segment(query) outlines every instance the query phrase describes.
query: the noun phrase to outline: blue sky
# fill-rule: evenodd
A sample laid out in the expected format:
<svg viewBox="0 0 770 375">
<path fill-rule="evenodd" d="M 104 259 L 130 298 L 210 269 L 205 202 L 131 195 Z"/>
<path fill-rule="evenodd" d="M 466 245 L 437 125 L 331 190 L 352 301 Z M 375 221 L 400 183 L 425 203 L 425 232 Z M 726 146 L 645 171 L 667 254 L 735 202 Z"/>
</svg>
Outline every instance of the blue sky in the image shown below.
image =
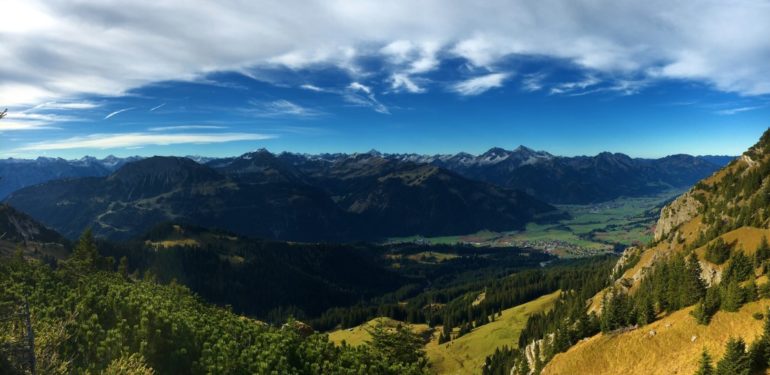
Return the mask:
<svg viewBox="0 0 770 375">
<path fill-rule="evenodd" d="M 602 151 L 623 152 L 638 157 L 658 157 L 676 153 L 737 155 L 755 142 L 770 123 L 770 5 L 765 2 L 683 2 L 674 6 L 655 1 L 632 5 L 608 1 L 487 2 L 483 7 L 470 2 L 421 2 L 393 1 L 386 5 L 364 1 L 209 3 L 138 1 L 118 6 L 107 1 L 60 2 L 12 0 L 7 8 L 18 16 L 0 26 L 0 106 L 8 106 L 10 115 L 0 122 L 0 157 L 11 157 L 107 155 L 235 155 L 258 148 L 306 153 L 367 151 L 432 153 L 481 152 L 494 146 L 511 149 L 521 144 L 561 155 L 595 154 Z"/>
</svg>

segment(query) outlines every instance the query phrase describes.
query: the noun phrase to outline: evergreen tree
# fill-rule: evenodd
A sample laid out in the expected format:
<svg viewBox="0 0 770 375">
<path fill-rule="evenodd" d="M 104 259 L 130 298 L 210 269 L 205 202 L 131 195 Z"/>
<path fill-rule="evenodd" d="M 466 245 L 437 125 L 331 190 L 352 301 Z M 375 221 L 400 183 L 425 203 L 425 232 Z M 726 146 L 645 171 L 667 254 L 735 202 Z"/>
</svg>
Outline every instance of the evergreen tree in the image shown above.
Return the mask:
<svg viewBox="0 0 770 375">
<path fill-rule="evenodd" d="M 763 235 L 757 248 L 754 254 L 754 264 L 755 268 L 761 267 L 766 260 L 770 259 L 770 245 L 767 240 L 766 236 Z"/>
<path fill-rule="evenodd" d="M 693 304 L 705 296 L 706 288 L 705 283 L 701 277 L 702 270 L 696 256 L 690 256 L 687 263 L 686 270 L 682 284 L 680 286 L 680 301 L 682 306 L 688 306 Z"/>
<path fill-rule="evenodd" d="M 80 237 L 71 255 L 70 260 L 75 263 L 86 268 L 95 268 L 99 258 L 99 254 L 94 239 L 92 230 L 88 227 Z"/>
<path fill-rule="evenodd" d="M 118 274 L 124 277 L 124 278 L 128 278 L 128 259 L 126 256 L 122 256 L 120 260 L 118 268 Z"/>
<path fill-rule="evenodd" d="M 770 360 L 770 317 L 766 317 L 765 320 L 762 335 L 753 342 L 749 350 L 749 354 L 751 369 L 752 373 L 764 373 L 768 366 L 768 360 Z"/>
<path fill-rule="evenodd" d="M 731 279 L 728 284 L 723 290 L 723 294 L 721 300 L 721 309 L 725 311 L 732 312 L 737 312 L 742 305 L 744 301 L 743 296 L 743 292 L 738 283 L 737 279 Z"/>
<path fill-rule="evenodd" d="M 754 273 L 753 262 L 741 251 L 737 251 L 731 258 L 724 270 L 722 280 L 728 280 L 735 279 L 739 281 L 743 281 L 749 279 Z"/>
<path fill-rule="evenodd" d="M 641 325 L 645 325 L 650 323 L 655 320 L 655 314 L 654 307 L 651 300 L 650 296 L 643 296 L 637 306 L 636 315 L 636 321 Z"/>
<path fill-rule="evenodd" d="M 758 288 L 754 278 L 751 278 L 743 289 L 743 293 L 744 301 L 747 302 L 756 301 L 758 298 Z"/>
<path fill-rule="evenodd" d="M 730 248 L 720 236 L 715 241 L 708 245 L 706 249 L 704 258 L 708 261 L 715 264 L 722 264 L 729 259 L 731 250 Z"/>
<path fill-rule="evenodd" d="M 717 363 L 716 372 L 717 375 L 749 375 L 750 371 L 750 367 L 749 358 L 746 352 L 745 342 L 740 338 L 730 338 L 726 345 L 726 351 L 721 360 Z"/>
<path fill-rule="evenodd" d="M 699 364 L 698 370 L 696 371 L 695 375 L 713 375 L 715 371 L 712 364 L 712 360 L 705 347 L 702 353 L 701 358 Z"/>
<path fill-rule="evenodd" d="M 412 332 L 408 326 L 399 323 L 393 330 L 380 321 L 369 332 L 372 338 L 368 343 L 374 350 L 390 361 L 405 364 L 422 364 L 427 363 L 422 340 L 419 336 Z"/>
<path fill-rule="evenodd" d="M 695 318 L 697 323 L 703 325 L 708 325 L 711 317 L 706 311 L 705 305 L 705 301 L 701 300 L 696 305 L 694 309 L 692 310 L 691 315 Z"/>
</svg>

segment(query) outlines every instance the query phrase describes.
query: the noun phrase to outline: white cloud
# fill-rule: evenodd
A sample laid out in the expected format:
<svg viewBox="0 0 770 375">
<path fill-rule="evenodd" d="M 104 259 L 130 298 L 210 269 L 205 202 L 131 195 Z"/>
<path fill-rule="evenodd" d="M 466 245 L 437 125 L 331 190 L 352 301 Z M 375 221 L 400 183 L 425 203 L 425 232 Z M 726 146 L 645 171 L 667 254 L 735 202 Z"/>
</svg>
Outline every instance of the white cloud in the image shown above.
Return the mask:
<svg viewBox="0 0 770 375">
<path fill-rule="evenodd" d="M 544 85 L 543 81 L 546 77 L 546 75 L 542 73 L 537 73 L 533 74 L 529 74 L 525 76 L 522 80 L 522 86 L 525 91 L 532 92 L 538 91 L 543 89 Z"/>
<path fill-rule="evenodd" d="M 290 101 L 283 99 L 270 101 L 260 101 L 254 100 L 250 101 L 251 107 L 242 110 L 246 112 L 261 117 L 280 117 L 284 116 L 297 117 L 316 117 L 324 114 L 324 112 L 313 108 L 305 107 Z"/>
<path fill-rule="evenodd" d="M 43 109 L 39 106 L 29 110 L 20 112 L 12 111 L 8 112 L 0 123 L 0 132 L 51 129 L 59 129 L 53 126 L 54 123 L 65 122 L 81 121 L 82 119 L 74 116 L 50 113 L 46 111 L 41 113 L 36 110 Z"/>
<path fill-rule="evenodd" d="M 29 106 L 82 94 L 121 95 L 130 89 L 153 82 L 178 79 L 191 81 L 209 72 L 239 70 L 277 63 L 296 69 L 316 64 L 333 64 L 346 70 L 355 78 L 365 74 L 355 59 L 373 53 L 391 59 L 386 76 L 394 74 L 416 75 L 434 70 L 445 57 L 461 57 L 476 66 L 499 72 L 501 60 L 512 55 L 534 55 L 566 60 L 611 76 L 646 75 L 651 77 L 696 80 L 710 84 L 720 90 L 753 95 L 770 94 L 770 3 L 763 1 L 697 1 L 675 2 L 660 0 L 637 2 L 606 0 L 548 1 L 504 0 L 475 1 L 407 0 L 316 1 L 278 3 L 264 0 L 246 2 L 227 0 L 214 2 L 86 0 L 74 2 L 38 0 L 7 0 L 3 5 L 4 14 L 9 14 L 0 25 L 0 103 L 8 107 Z"/>
<path fill-rule="evenodd" d="M 75 137 L 61 140 L 28 144 L 17 149 L 16 151 L 42 151 L 76 149 L 106 149 L 131 148 L 149 146 L 161 146 L 179 144 L 206 144 L 244 141 L 265 140 L 274 138 L 277 136 L 267 134 L 239 133 L 199 134 L 198 133 L 180 134 L 132 133 L 123 133 L 119 134 L 95 134 L 84 137 Z"/>
<path fill-rule="evenodd" d="M 300 88 L 311 91 L 318 92 L 324 92 L 328 91 L 320 87 L 310 84 L 304 84 L 300 86 Z"/>
<path fill-rule="evenodd" d="M 224 129 L 228 128 L 224 126 L 208 125 L 177 125 L 179 126 L 174 126 L 152 127 L 147 130 L 150 131 L 159 131 L 180 130 L 206 129 Z"/>
<path fill-rule="evenodd" d="M 576 95 L 574 94 L 583 95 L 589 92 L 583 91 L 588 88 L 596 85 L 600 83 L 601 81 L 593 75 L 590 75 L 579 81 L 567 82 L 558 84 L 550 90 L 550 94 L 569 94 Z"/>
<path fill-rule="evenodd" d="M 379 113 L 386 114 L 390 114 L 389 109 L 377 99 L 372 89 L 365 85 L 358 82 L 352 82 L 342 94 L 343 98 L 349 103 L 357 106 L 368 107 Z"/>
<path fill-rule="evenodd" d="M 48 129 L 54 129 L 54 127 L 51 127 L 49 122 L 39 121 L 18 121 L 3 119 L 0 123 L 0 133 L 11 131 L 43 130 Z"/>
<path fill-rule="evenodd" d="M 104 120 L 106 120 L 119 114 L 124 112 L 129 111 L 135 109 L 132 107 L 128 107 L 130 108 L 124 108 L 110 113 L 104 117 Z"/>
<path fill-rule="evenodd" d="M 411 93 L 423 93 L 427 90 L 417 85 L 407 74 L 396 73 L 391 76 L 391 90 L 398 91 L 405 90 Z"/>
<path fill-rule="evenodd" d="M 32 108 L 32 110 L 87 110 L 96 108 L 100 106 L 100 104 L 92 102 L 86 101 L 66 101 L 64 102 L 48 102 L 37 105 Z"/>
<path fill-rule="evenodd" d="M 763 106 L 747 106 L 745 107 L 739 107 L 720 110 L 719 110 L 714 113 L 721 115 L 732 115 L 744 112 L 756 110 L 765 107 Z"/>
<path fill-rule="evenodd" d="M 371 88 L 365 85 L 358 82 L 352 82 L 347 88 L 353 91 L 361 91 L 368 95 L 370 95 L 372 92 Z"/>
<path fill-rule="evenodd" d="M 452 86 L 452 90 L 461 95 L 468 96 L 478 95 L 494 88 L 501 87 L 503 83 L 510 75 L 509 73 L 491 73 L 489 74 L 473 78 L 463 81 L 457 83 Z"/>
<path fill-rule="evenodd" d="M 149 112 L 152 112 L 165 106 L 166 104 L 167 103 L 163 103 L 150 109 Z"/>
</svg>

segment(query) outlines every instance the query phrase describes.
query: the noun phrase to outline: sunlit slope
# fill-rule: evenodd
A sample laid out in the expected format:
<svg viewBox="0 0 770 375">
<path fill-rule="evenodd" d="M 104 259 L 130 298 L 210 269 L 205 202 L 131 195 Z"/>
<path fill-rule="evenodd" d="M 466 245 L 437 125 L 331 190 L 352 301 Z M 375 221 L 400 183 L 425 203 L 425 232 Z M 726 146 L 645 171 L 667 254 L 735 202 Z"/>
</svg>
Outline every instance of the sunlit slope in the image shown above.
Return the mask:
<svg viewBox="0 0 770 375">
<path fill-rule="evenodd" d="M 550 309 L 558 297 L 560 292 L 558 291 L 532 301 L 503 311 L 502 317 L 490 323 L 475 329 L 470 333 L 444 344 L 438 345 L 437 337 L 426 345 L 426 352 L 430 360 L 432 368 L 437 374 L 479 374 L 486 357 L 494 353 L 495 349 L 503 346 L 516 347 L 520 333 L 524 327 L 528 317 L 532 314 Z"/>
<path fill-rule="evenodd" d="M 425 349 L 431 364 L 431 369 L 438 374 L 481 374 L 481 367 L 486 357 L 494 353 L 495 349 L 506 345 L 510 347 L 517 345 L 519 335 L 530 315 L 550 309 L 561 292 L 557 291 L 532 301 L 503 311 L 502 316 L 490 323 L 477 328 L 464 336 L 443 344 L 438 344 L 439 327 L 432 330 L 425 324 L 412 325 L 413 330 L 417 333 L 430 336 L 430 341 L 426 344 Z M 335 331 L 329 334 L 330 341 L 340 344 L 343 340 L 351 345 L 359 345 L 369 340 L 370 336 L 367 330 L 377 321 L 381 321 L 387 324 L 397 324 L 397 322 L 386 318 L 378 318 L 362 325 L 349 329 Z"/>
<path fill-rule="evenodd" d="M 541 374 L 608 374 L 640 375 L 657 374 L 693 374 L 696 370 L 700 354 L 705 346 L 713 358 L 720 358 L 724 351 L 725 344 L 729 338 L 739 336 L 750 343 L 762 332 L 763 320 L 755 319 L 752 315 L 756 313 L 767 314 L 770 300 L 763 300 L 746 304 L 737 312 L 733 313 L 721 311 L 716 314 L 708 326 L 698 325 L 690 313 L 692 306 L 676 312 L 649 325 L 628 332 L 606 335 L 600 334 L 578 343 L 566 352 L 556 355 Z"/>
</svg>

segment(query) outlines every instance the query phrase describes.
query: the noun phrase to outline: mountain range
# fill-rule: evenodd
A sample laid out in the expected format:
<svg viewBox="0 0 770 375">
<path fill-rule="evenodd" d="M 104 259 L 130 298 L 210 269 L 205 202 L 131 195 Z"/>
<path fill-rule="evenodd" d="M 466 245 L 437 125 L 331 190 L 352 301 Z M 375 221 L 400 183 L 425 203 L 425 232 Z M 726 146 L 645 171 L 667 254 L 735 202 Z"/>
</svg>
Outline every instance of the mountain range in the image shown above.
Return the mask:
<svg viewBox="0 0 770 375">
<path fill-rule="evenodd" d="M 98 235 L 114 238 L 132 238 L 163 222 L 171 221 L 229 230 L 240 234 L 264 238 L 303 241 L 346 241 L 379 239 L 395 236 L 422 235 L 431 236 L 474 232 L 482 229 L 507 230 L 522 228 L 526 223 L 546 215 L 554 217 L 560 211 L 522 192 L 468 179 L 436 166 L 395 160 L 364 154 L 311 168 L 301 168 L 287 163 L 266 151 L 258 151 L 243 155 L 219 166 L 203 165 L 186 158 L 174 157 L 153 157 L 129 163 L 107 176 L 55 180 L 16 191 L 7 198 L 7 202 L 68 237 L 76 237 L 84 228 L 92 227 Z"/>
<path fill-rule="evenodd" d="M 702 156 L 674 155 L 658 159 L 633 158 L 620 153 L 602 153 L 595 156 L 562 157 L 520 146 L 512 151 L 494 147 L 481 155 L 473 155 L 466 153 L 430 155 L 414 154 L 385 154 L 375 151 L 359 154 L 299 154 L 286 152 L 274 155 L 285 165 L 272 167 L 287 173 L 293 167 L 318 176 L 324 165 L 335 164 L 364 155 L 376 156 L 382 159 L 433 165 L 456 173 L 470 179 L 492 183 L 504 187 L 522 190 L 548 203 L 577 204 L 601 202 L 624 196 L 640 196 L 652 194 L 672 188 L 679 189 L 688 187 L 731 161 L 735 157 L 710 155 Z M 85 177 L 103 177 L 115 171 L 126 163 L 143 159 L 137 156 L 124 158 L 111 156 L 101 159 L 86 157 L 70 161 L 61 158 L 13 159 L 0 160 L 0 199 L 19 189 L 55 179 Z M 191 156 L 187 158 L 214 168 L 232 171 L 243 165 L 243 157 L 254 153 L 248 153 L 239 157 L 218 158 Z"/>
</svg>

